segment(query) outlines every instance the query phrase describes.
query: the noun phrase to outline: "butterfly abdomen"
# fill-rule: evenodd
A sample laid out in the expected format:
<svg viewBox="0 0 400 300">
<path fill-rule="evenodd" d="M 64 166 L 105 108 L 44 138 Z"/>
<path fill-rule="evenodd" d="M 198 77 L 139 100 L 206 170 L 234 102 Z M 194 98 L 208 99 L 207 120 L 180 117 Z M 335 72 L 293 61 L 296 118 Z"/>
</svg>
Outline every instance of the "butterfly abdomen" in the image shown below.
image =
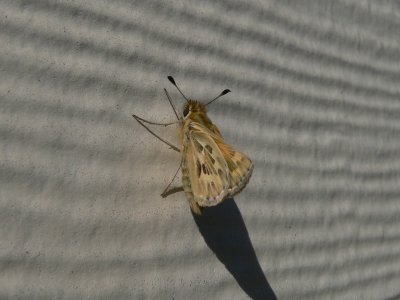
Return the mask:
<svg viewBox="0 0 400 300">
<path fill-rule="evenodd" d="M 184 191 L 186 197 L 189 202 L 191 209 L 194 213 L 199 215 L 203 212 L 202 211 L 201 207 L 198 205 L 194 199 L 194 195 L 193 194 L 189 175 L 189 171 L 185 160 L 183 160 L 182 163 L 182 183 Z"/>
</svg>

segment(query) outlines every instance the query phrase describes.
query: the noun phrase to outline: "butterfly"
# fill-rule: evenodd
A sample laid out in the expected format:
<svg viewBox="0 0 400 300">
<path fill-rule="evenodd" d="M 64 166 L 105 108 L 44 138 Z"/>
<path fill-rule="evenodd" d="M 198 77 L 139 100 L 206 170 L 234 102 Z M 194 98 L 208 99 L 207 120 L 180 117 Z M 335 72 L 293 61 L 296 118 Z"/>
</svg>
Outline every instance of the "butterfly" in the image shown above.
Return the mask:
<svg viewBox="0 0 400 300">
<path fill-rule="evenodd" d="M 186 101 L 184 106 L 182 115 L 177 112 L 169 95 L 166 89 L 164 89 L 168 100 L 177 118 L 177 122 L 165 123 L 157 123 L 148 121 L 140 117 L 133 115 L 136 120 L 153 135 L 168 145 L 174 150 L 180 152 L 181 156 L 181 160 L 180 165 L 173 179 L 160 196 L 167 197 L 170 193 L 183 190 L 193 213 L 200 215 L 204 207 L 214 206 L 220 203 L 224 200 L 238 194 L 248 183 L 253 170 L 253 162 L 244 154 L 225 142 L 217 126 L 212 123 L 207 114 L 207 106 L 222 96 L 230 92 L 230 90 L 226 89 L 214 99 L 205 104 L 199 101 L 188 99 L 181 91 L 172 76 L 168 76 L 169 81 L 174 85 Z M 179 148 L 166 141 L 149 129 L 144 123 L 167 126 L 179 123 L 179 134 L 181 147 Z M 182 187 L 168 190 L 180 169 L 182 169 Z"/>
</svg>

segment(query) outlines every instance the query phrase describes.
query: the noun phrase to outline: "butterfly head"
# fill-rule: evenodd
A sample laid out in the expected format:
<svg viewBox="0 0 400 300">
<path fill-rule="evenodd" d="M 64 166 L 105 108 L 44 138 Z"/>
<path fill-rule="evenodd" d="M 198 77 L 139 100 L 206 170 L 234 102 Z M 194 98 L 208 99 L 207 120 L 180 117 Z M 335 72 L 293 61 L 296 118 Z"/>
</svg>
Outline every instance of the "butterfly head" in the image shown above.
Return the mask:
<svg viewBox="0 0 400 300">
<path fill-rule="evenodd" d="M 194 100 L 189 100 L 185 103 L 183 111 L 183 117 L 184 119 L 188 118 L 191 114 L 205 114 L 207 111 L 206 106 L 202 103 L 198 101 Z"/>
<path fill-rule="evenodd" d="M 210 104 L 222 96 L 230 92 L 230 90 L 228 89 L 223 90 L 219 95 L 210 101 L 204 104 L 198 101 L 189 99 L 185 96 L 177 85 L 173 77 L 172 76 L 168 76 L 168 80 L 174 85 L 186 101 L 183 112 L 183 119 L 186 119 L 190 117 L 192 118 L 196 118 L 196 116 L 202 118 L 208 118 L 206 117 L 206 113 L 207 111 L 206 106 Z"/>
</svg>

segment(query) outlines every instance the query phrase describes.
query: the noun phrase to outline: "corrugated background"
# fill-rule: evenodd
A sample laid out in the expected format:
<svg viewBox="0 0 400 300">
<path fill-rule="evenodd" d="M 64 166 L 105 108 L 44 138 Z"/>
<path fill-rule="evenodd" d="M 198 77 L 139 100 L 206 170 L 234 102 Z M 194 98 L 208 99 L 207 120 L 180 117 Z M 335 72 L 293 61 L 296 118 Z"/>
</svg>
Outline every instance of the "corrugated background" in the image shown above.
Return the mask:
<svg viewBox="0 0 400 300">
<path fill-rule="evenodd" d="M 395 1 L 152 1 L 87 1 L 1 0 L 0 10 L 0 299 L 248 299 L 328 299 L 394 299 L 400 297 L 400 19 L 400 5 Z M 219 127 L 227 141 L 249 155 L 254 161 L 255 169 L 249 186 L 234 199 L 206 212 L 203 218 L 193 218 L 182 192 L 163 200 L 159 195 L 172 177 L 179 163 L 179 156 L 151 136 L 131 116 L 132 112 L 153 121 L 166 122 L 175 118 L 162 90 L 167 87 L 176 104 L 182 106 L 183 100 L 165 78 L 173 74 L 187 96 L 206 101 L 228 87 L 232 92 L 211 106 L 209 115 Z M 163 136 L 177 143 L 176 127 L 154 128 Z"/>
</svg>

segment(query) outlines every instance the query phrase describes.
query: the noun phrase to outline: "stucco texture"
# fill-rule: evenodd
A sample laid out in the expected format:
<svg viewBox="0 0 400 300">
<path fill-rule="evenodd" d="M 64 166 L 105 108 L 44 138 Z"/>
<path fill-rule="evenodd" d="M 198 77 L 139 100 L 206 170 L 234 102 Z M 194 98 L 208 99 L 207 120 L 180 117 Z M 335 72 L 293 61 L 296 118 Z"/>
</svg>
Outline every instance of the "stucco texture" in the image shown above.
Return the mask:
<svg viewBox="0 0 400 300">
<path fill-rule="evenodd" d="M 0 0 L 0 299 L 389 299 L 400 298 L 400 5 L 395 1 L 334 0 L 330 1 L 210 1 L 134 1 Z M 175 193 L 164 199 L 159 196 L 179 166 L 180 156 L 154 137 L 132 118 L 132 113 L 154 122 L 168 122 L 176 119 L 163 91 L 165 87 L 180 110 L 185 101 L 167 79 L 171 74 L 188 97 L 203 101 L 210 100 L 227 87 L 233 91 L 209 106 L 209 116 L 219 128 L 227 142 L 247 154 L 254 162 L 254 172 L 248 185 L 240 194 L 218 206 L 206 209 L 202 217 L 193 216 L 183 193 Z M 178 146 L 178 127 L 150 127 L 161 136 Z"/>
</svg>

